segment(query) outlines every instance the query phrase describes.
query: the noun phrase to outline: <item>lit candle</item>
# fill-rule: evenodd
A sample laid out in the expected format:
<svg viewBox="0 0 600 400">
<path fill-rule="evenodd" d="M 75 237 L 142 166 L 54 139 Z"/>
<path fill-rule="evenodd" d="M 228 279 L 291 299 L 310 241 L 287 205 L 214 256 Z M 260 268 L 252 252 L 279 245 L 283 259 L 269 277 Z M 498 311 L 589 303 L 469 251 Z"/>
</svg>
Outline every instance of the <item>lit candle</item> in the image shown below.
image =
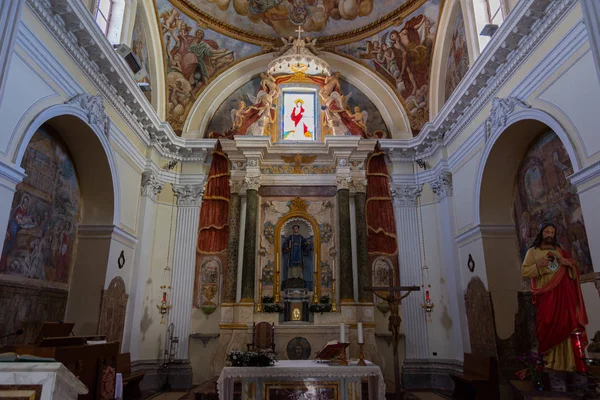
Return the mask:
<svg viewBox="0 0 600 400">
<path fill-rule="evenodd" d="M 163 292 L 163 297 L 162 301 L 165 302 L 166 302 L 166 292 Z"/>
<path fill-rule="evenodd" d="M 341 322 L 340 327 L 340 343 L 344 343 L 346 342 L 345 337 L 345 326 L 343 322 Z"/>
<path fill-rule="evenodd" d="M 363 329 L 363 327 L 362 322 L 358 322 L 357 326 L 358 334 L 358 343 L 360 344 L 364 344 Z"/>
<path fill-rule="evenodd" d="M 429 291 L 427 289 L 426 294 L 426 300 L 429 301 L 430 299 Z"/>
</svg>

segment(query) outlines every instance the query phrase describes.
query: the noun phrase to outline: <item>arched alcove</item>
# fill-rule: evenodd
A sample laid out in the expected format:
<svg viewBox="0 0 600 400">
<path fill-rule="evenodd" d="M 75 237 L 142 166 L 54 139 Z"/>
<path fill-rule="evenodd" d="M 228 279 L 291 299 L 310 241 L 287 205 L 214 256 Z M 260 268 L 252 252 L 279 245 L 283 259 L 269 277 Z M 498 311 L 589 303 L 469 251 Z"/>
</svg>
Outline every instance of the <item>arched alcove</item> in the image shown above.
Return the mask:
<svg viewBox="0 0 600 400">
<path fill-rule="evenodd" d="M 26 293 L 29 287 L 43 288 L 53 296 L 69 293 L 62 310 L 63 315 L 48 318 L 42 313 L 35 316 L 36 320 L 32 325 L 32 330 L 36 330 L 36 323 L 40 324 L 46 320 L 62 320 L 75 323 L 74 334 L 95 334 L 98 326 L 101 297 L 105 282 L 112 233 L 118 218 L 118 192 L 116 170 L 110 147 L 104 132 L 97 126 L 92 127 L 85 122 L 89 117 L 80 109 L 69 105 L 58 105 L 45 110 L 34 119 L 21 139 L 15 155 L 15 164 L 24 165 L 28 147 L 36 132 L 49 132 L 64 148 L 69 157 L 76 175 L 79 189 L 78 228 L 72 234 L 72 239 L 69 243 L 72 247 L 70 279 L 61 288 L 51 283 L 26 281 L 19 283 L 24 291 L 22 300 L 27 301 L 27 296 L 31 297 L 31 303 L 44 302 L 39 293 Z M 19 320 L 13 319 L 12 324 L 20 324 Z"/>
</svg>

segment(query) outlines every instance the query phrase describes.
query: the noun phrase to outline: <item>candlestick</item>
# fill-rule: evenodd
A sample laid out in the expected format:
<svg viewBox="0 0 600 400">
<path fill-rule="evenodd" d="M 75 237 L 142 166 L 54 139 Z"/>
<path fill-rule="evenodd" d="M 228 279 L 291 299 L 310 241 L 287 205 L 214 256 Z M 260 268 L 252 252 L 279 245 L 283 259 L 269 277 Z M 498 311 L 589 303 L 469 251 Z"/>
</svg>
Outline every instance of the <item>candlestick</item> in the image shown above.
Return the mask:
<svg viewBox="0 0 600 400">
<path fill-rule="evenodd" d="M 364 350 L 363 352 L 364 343 L 359 343 L 359 360 L 357 364 L 359 366 L 365 366 L 367 365 L 364 359 Z"/>
<path fill-rule="evenodd" d="M 344 343 L 346 342 L 345 337 L 345 325 L 342 321 L 340 324 L 340 343 Z"/>
<path fill-rule="evenodd" d="M 357 326 L 358 336 L 358 344 L 364 344 L 363 329 L 363 327 L 362 322 L 358 322 Z"/>
<path fill-rule="evenodd" d="M 332 279 L 332 312 L 337 312 L 337 305 L 335 299 L 335 284 L 336 280 L 334 279 Z"/>
</svg>

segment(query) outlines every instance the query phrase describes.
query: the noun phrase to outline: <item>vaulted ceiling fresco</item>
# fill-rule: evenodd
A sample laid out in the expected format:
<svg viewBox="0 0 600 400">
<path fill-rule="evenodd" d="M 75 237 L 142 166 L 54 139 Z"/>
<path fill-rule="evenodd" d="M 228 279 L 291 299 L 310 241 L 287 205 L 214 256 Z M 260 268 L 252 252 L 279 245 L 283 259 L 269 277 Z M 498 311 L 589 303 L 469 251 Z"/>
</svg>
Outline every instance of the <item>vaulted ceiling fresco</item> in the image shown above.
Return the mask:
<svg viewBox="0 0 600 400">
<path fill-rule="evenodd" d="M 177 134 L 181 134 L 187 118 L 195 102 L 210 81 L 240 60 L 276 49 L 281 37 L 293 36 L 299 24 L 306 31 L 305 36 L 318 38 L 317 47 L 334 52 L 363 64 L 388 83 L 402 102 L 409 118 L 413 135 L 417 135 L 428 120 L 429 112 L 428 90 L 431 76 L 431 63 L 440 12 L 445 0 L 156 0 L 158 24 L 161 30 L 163 53 L 167 74 L 167 119 Z"/>
</svg>

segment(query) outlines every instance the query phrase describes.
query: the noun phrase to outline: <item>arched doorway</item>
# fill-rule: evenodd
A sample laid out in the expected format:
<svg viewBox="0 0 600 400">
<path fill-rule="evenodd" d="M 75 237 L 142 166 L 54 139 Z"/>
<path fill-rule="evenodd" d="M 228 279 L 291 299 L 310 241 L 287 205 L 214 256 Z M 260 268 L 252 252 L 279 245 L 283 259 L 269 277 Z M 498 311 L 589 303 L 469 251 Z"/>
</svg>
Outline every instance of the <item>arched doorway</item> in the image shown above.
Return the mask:
<svg viewBox="0 0 600 400">
<path fill-rule="evenodd" d="M 573 156 L 575 152 L 565 132 L 535 119 L 523 119 L 513 118 L 513 122 L 502 132 L 491 136 L 486 147 L 480 170 L 477 205 L 479 213 L 478 218 L 485 263 L 485 272 L 493 317 L 496 352 L 501 378 L 510 379 L 515 371 L 522 367 L 516 356 L 538 348 L 535 336 L 535 309 L 531 302 L 529 282 L 521 277 L 520 270 L 522 256 L 528 245 L 532 232 L 542 220 L 553 220 L 570 211 L 561 212 L 561 208 L 569 208 L 568 204 L 579 204 L 579 199 L 567 178 L 578 165 Z M 470 332 L 471 341 L 477 344 L 479 340 L 474 332 Z M 468 315 L 469 321 L 475 316 Z"/>
<path fill-rule="evenodd" d="M 74 334 L 96 334 L 98 325 L 101 296 L 105 283 L 112 232 L 114 226 L 117 198 L 116 177 L 108 140 L 100 130 L 89 126 L 83 119 L 82 111 L 66 106 L 57 106 L 57 109 L 48 109 L 33 122 L 24 136 L 15 157 L 15 163 L 23 168 L 28 176 L 16 188 L 3 250 L 3 257 L 6 267 L 0 272 L 1 302 L 4 310 L 19 310 L 13 314 L 9 311 L 2 325 L 8 330 L 24 328 L 25 334 L 18 340 L 26 343 L 34 340 L 42 323 L 46 321 L 66 321 L 75 323 Z"/>
</svg>

